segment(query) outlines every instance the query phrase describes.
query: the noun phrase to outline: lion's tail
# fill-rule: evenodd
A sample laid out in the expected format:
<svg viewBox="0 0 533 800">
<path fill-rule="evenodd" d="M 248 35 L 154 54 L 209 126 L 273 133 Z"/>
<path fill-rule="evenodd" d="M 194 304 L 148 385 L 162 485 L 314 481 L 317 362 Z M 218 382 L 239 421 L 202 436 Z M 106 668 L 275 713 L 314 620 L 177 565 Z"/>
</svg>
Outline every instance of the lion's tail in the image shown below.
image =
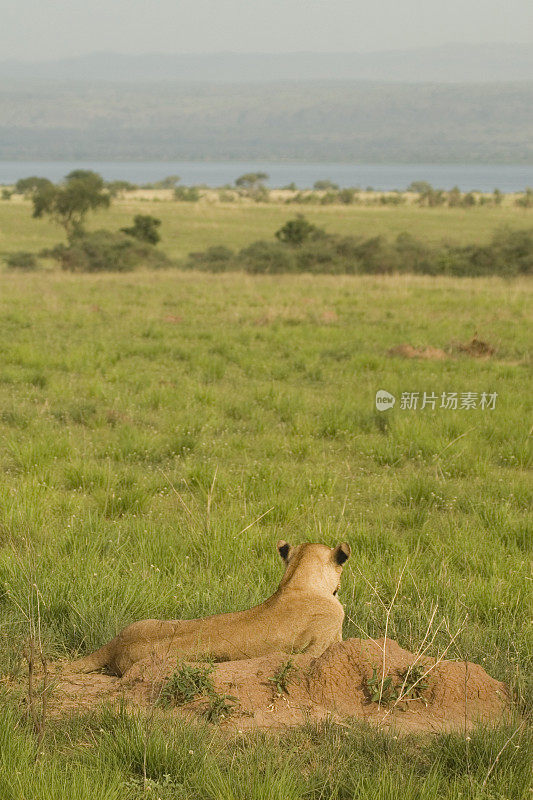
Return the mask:
<svg viewBox="0 0 533 800">
<path fill-rule="evenodd" d="M 88 673 L 100 669 L 109 665 L 111 654 L 111 642 L 110 642 L 87 656 L 72 662 L 72 667 L 80 672 Z"/>
</svg>

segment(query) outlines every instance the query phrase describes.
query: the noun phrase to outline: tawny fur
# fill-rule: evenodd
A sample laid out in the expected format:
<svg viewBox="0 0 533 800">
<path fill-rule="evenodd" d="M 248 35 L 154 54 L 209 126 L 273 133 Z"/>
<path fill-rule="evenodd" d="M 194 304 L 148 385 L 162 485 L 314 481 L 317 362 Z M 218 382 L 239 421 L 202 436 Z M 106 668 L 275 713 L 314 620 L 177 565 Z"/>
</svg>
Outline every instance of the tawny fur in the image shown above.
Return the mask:
<svg viewBox="0 0 533 800">
<path fill-rule="evenodd" d="M 281 651 L 290 652 L 305 652 L 319 657 L 332 643 L 342 641 L 343 608 L 336 595 L 339 587 L 342 566 L 351 553 L 348 543 L 343 543 L 334 548 L 319 544 L 304 544 L 292 547 L 281 540 L 276 546 L 287 567 L 276 592 L 263 603 L 248 610 L 211 616 L 204 619 L 163 621 L 150 619 L 136 622 L 126 627 L 111 641 L 90 655 L 75 662 L 73 666 L 83 673 L 105 668 L 116 675 L 122 675 L 137 661 L 151 657 L 164 657 L 170 655 L 191 660 L 198 656 L 209 657 L 218 661 L 247 659 Z"/>
</svg>

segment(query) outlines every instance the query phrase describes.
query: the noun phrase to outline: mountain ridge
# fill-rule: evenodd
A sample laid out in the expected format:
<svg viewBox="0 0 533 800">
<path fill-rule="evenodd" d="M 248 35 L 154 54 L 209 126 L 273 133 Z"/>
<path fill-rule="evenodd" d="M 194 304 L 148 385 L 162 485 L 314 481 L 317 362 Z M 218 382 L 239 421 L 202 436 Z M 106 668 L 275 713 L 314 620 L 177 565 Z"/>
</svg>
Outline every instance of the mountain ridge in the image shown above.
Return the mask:
<svg viewBox="0 0 533 800">
<path fill-rule="evenodd" d="M 363 163 L 533 163 L 533 81 L 492 84 L 412 84 L 361 82 L 288 82 L 265 84 L 155 84 L 77 82 L 49 83 L 0 81 L 0 158 L 6 160 L 244 160 L 347 161 Z"/>
<path fill-rule="evenodd" d="M 128 54 L 105 51 L 47 61 L 25 62 L 12 59 L 0 61 L 0 79 L 127 81 L 212 81 L 218 83 L 238 83 L 330 79 L 353 80 L 372 80 L 392 82 L 433 82 L 444 83 L 533 80 L 533 43 L 493 44 L 452 44 L 409 49 L 364 52 L 316 53 L 302 51 L 293 53 L 242 53 Z"/>
</svg>

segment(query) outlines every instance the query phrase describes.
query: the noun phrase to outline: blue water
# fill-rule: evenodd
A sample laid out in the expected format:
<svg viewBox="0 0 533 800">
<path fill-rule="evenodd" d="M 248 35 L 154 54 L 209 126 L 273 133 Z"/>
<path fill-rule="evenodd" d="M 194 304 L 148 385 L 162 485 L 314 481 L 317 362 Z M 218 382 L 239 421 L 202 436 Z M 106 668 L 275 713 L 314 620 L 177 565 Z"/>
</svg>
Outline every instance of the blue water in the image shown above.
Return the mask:
<svg viewBox="0 0 533 800">
<path fill-rule="evenodd" d="M 269 175 L 268 186 L 282 187 L 294 182 L 300 188 L 311 188 L 316 180 L 329 179 L 343 187 L 358 186 L 363 189 L 370 187 L 379 190 L 404 190 L 414 180 L 425 180 L 437 188 L 449 189 L 457 185 L 462 191 L 477 190 L 489 192 L 497 188 L 504 192 L 522 191 L 527 186 L 533 186 L 533 165 L 497 165 L 389 164 L 289 163 L 247 162 L 110 162 L 88 161 L 65 162 L 29 161 L 0 161 L 0 184 L 12 184 L 20 178 L 36 174 L 57 182 L 73 169 L 81 168 L 95 170 L 107 180 L 126 180 L 138 184 L 154 182 L 172 174 L 180 175 L 182 184 L 187 185 L 204 184 L 214 187 L 232 184 L 239 175 L 248 172 L 264 172 Z"/>
</svg>

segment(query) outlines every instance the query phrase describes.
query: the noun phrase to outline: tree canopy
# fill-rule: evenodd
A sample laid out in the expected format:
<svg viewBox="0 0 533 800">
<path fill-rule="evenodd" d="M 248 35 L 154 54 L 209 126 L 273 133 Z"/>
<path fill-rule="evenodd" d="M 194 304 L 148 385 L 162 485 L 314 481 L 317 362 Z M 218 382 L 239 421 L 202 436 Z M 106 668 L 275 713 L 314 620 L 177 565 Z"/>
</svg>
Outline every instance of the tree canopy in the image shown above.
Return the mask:
<svg viewBox="0 0 533 800">
<path fill-rule="evenodd" d="M 255 173 L 246 173 L 237 178 L 235 181 L 237 187 L 250 190 L 256 188 L 270 177 L 264 172 L 257 172 Z"/>
<path fill-rule="evenodd" d="M 297 246 L 312 238 L 319 238 L 324 235 L 324 231 L 308 221 L 303 215 L 298 215 L 295 219 L 287 221 L 284 226 L 277 231 L 275 235 L 280 242 Z"/>
<path fill-rule="evenodd" d="M 161 220 L 150 215 L 145 215 L 139 214 L 134 216 L 134 223 L 132 227 L 124 228 L 121 229 L 122 232 L 141 241 L 144 241 L 154 245 L 160 241 L 160 235 L 157 229 L 161 224 Z"/>
<path fill-rule="evenodd" d="M 39 218 L 48 215 L 56 222 L 64 227 L 69 238 L 83 231 L 84 221 L 89 211 L 109 207 L 111 198 L 102 177 L 93 171 L 77 169 L 69 173 L 62 184 L 56 185 L 49 182 L 38 187 L 33 194 L 33 216 Z"/>
<path fill-rule="evenodd" d="M 313 186 L 314 190 L 318 191 L 339 190 L 339 184 L 335 183 L 328 179 L 316 180 Z"/>
<path fill-rule="evenodd" d="M 15 185 L 15 191 L 19 194 L 30 195 L 37 191 L 53 185 L 51 181 L 48 178 L 36 176 L 30 176 L 26 178 L 19 179 Z"/>
</svg>

